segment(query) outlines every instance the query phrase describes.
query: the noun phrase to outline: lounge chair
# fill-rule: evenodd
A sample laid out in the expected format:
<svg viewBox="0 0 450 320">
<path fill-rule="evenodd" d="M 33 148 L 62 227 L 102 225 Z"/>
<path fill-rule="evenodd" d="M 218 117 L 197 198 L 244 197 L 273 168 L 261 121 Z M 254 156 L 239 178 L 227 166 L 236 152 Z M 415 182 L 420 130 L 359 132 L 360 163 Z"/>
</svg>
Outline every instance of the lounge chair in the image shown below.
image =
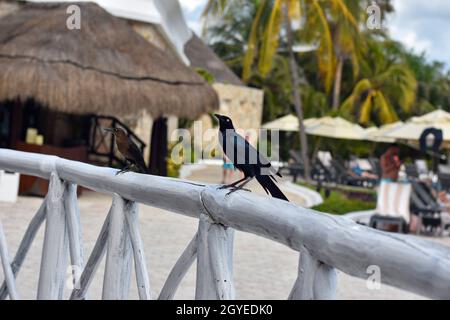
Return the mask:
<svg viewBox="0 0 450 320">
<path fill-rule="evenodd" d="M 421 232 L 431 234 L 442 234 L 443 228 L 441 214 L 442 209 L 438 202 L 433 195 L 429 187 L 425 183 L 416 181 L 411 181 L 412 186 L 411 203 L 410 209 L 412 213 L 418 216 L 419 221 L 416 230 L 417 234 Z"/>
<path fill-rule="evenodd" d="M 438 177 L 442 188 L 446 190 L 450 190 L 450 167 L 445 165 L 439 165 L 438 170 Z"/>
<path fill-rule="evenodd" d="M 372 168 L 372 172 L 378 176 L 379 177 L 381 177 L 382 172 L 381 169 L 380 160 L 376 158 L 369 158 L 369 163 L 371 164 Z"/>
<path fill-rule="evenodd" d="M 296 182 L 299 175 L 304 177 L 304 166 L 303 161 L 301 155 L 299 151 L 291 150 L 289 152 L 290 157 L 290 161 L 288 165 L 281 168 L 280 171 L 282 175 L 289 175 L 293 177 L 293 181 Z"/>
<path fill-rule="evenodd" d="M 408 179 L 413 180 L 417 180 L 419 177 L 419 173 L 415 164 L 405 164 L 405 172 L 408 178 Z"/>
<path fill-rule="evenodd" d="M 335 179 L 333 174 L 330 170 L 330 168 L 325 165 L 320 158 L 315 158 L 312 164 L 312 169 L 311 173 L 312 179 L 318 183 L 318 184 L 335 182 Z"/>
<path fill-rule="evenodd" d="M 398 183 L 382 181 L 379 186 L 378 192 L 376 214 L 371 217 L 369 225 L 374 228 L 389 231 L 394 231 L 407 233 L 409 228 L 408 227 L 410 220 L 410 199 L 412 187 L 410 183 Z"/>
<path fill-rule="evenodd" d="M 429 171 L 428 166 L 426 161 L 421 159 L 417 159 L 419 160 L 415 160 L 415 165 L 419 174 L 419 176 L 422 175 L 428 175 Z"/>
<path fill-rule="evenodd" d="M 375 186 L 377 183 L 377 179 L 371 179 L 360 176 L 345 167 L 343 163 L 337 159 L 332 159 L 331 163 L 333 170 L 333 175 L 335 178 L 336 183 L 344 185 L 358 186 L 363 187 L 367 187 L 369 188 Z"/>
</svg>

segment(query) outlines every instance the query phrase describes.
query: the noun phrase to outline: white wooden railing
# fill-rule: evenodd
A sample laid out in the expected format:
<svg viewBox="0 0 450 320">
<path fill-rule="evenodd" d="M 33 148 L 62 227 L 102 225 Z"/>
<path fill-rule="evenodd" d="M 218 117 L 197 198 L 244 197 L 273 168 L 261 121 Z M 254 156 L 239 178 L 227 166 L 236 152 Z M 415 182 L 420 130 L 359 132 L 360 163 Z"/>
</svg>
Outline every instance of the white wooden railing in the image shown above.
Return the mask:
<svg viewBox="0 0 450 320">
<path fill-rule="evenodd" d="M 5 237 L 0 227 L 0 250 L 5 279 L 0 291 L 0 299 L 19 297 L 14 280 L 17 275 L 40 225 L 45 221 L 45 234 L 37 295 L 37 299 L 62 299 L 68 261 L 82 268 L 78 289 L 72 290 L 71 299 L 86 299 L 89 286 L 102 258 L 107 253 L 103 285 L 103 299 L 124 299 L 128 297 L 133 258 L 139 295 L 140 299 L 150 299 L 150 287 L 138 222 L 138 202 L 200 219 L 198 230 L 171 271 L 159 295 L 158 299 L 172 299 L 182 279 L 192 264 L 197 259 L 196 299 L 235 299 L 232 264 L 234 230 L 249 232 L 281 243 L 300 253 L 298 276 L 288 299 L 333 299 L 336 294 L 336 268 L 352 276 L 367 279 L 368 266 L 377 266 L 381 272 L 381 282 L 431 298 L 450 299 L 450 249 L 443 245 L 410 236 L 382 232 L 359 225 L 346 218 L 317 212 L 283 201 L 246 192 L 237 192 L 225 198 L 226 190 L 219 190 L 213 185 L 204 185 L 183 180 L 129 173 L 116 177 L 116 169 L 100 167 L 50 156 L 0 149 L 0 169 L 41 177 L 50 180 L 49 192 L 27 229 L 13 261 L 9 261 Z M 100 192 L 112 194 L 112 205 L 91 254 L 85 264 L 80 227 L 80 214 L 77 203 L 76 184 Z"/>
</svg>

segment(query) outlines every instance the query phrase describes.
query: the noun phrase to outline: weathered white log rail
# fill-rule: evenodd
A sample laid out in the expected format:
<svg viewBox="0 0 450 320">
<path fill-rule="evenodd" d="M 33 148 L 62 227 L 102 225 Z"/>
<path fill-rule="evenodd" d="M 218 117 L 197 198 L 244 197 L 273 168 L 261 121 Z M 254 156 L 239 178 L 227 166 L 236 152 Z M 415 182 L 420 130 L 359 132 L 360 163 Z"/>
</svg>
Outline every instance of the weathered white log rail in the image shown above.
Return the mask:
<svg viewBox="0 0 450 320">
<path fill-rule="evenodd" d="M 381 282 L 431 298 L 450 299 L 450 248 L 413 237 L 382 232 L 359 225 L 346 218 L 315 212 L 284 201 L 240 191 L 226 197 L 227 190 L 218 190 L 216 186 L 198 184 L 183 180 L 129 173 L 117 176 L 114 168 L 103 168 L 50 156 L 0 149 L 0 169 L 41 177 L 50 180 L 50 190 L 43 204 L 30 223 L 13 261 L 9 261 L 5 240 L 0 236 L 0 247 L 5 280 L 0 290 L 0 299 L 18 297 L 15 280 L 36 233 L 43 221 L 46 220 L 45 241 L 42 254 L 43 258 L 39 278 L 38 299 L 58 299 L 62 297 L 66 276 L 69 255 L 72 264 L 82 268 L 81 276 L 77 277 L 70 299 L 86 299 L 89 286 L 102 258 L 106 253 L 103 299 L 127 299 L 133 261 L 135 266 L 136 281 L 140 299 L 150 299 L 150 287 L 137 217 L 137 203 L 142 203 L 199 219 L 199 229 L 171 271 L 158 299 L 172 299 L 183 277 L 197 257 L 197 276 L 196 299 L 234 299 L 232 260 L 234 230 L 250 232 L 286 245 L 300 254 L 298 277 L 289 296 L 290 299 L 334 299 L 336 292 L 336 269 L 357 277 L 368 279 L 367 268 L 376 265 L 381 272 Z M 76 184 L 100 192 L 112 194 L 113 203 L 94 247 L 84 267 L 82 239 L 76 195 Z"/>
</svg>

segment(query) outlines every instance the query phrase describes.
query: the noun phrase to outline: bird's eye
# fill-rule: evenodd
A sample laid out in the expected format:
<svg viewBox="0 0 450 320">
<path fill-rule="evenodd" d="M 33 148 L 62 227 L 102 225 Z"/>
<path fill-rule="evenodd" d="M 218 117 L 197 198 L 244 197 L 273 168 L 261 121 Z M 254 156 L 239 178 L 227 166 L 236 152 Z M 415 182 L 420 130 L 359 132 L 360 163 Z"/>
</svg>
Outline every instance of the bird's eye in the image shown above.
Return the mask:
<svg viewBox="0 0 450 320">
<path fill-rule="evenodd" d="M 231 119 L 226 119 L 227 122 L 231 121 L 229 120 Z"/>
</svg>

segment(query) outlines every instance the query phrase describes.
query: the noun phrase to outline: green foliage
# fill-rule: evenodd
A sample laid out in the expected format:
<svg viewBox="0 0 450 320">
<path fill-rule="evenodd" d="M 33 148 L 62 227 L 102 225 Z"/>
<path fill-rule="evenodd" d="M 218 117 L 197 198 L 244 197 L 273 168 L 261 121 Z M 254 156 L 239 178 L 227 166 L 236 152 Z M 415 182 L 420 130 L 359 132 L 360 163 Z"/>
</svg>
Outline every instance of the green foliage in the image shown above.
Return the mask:
<svg viewBox="0 0 450 320">
<path fill-rule="evenodd" d="M 354 192 L 350 198 L 349 192 L 332 190 L 327 198 L 324 190 L 322 189 L 320 193 L 324 201 L 322 204 L 312 207 L 312 209 L 317 211 L 334 214 L 340 215 L 356 211 L 370 210 L 376 208 L 376 192 L 369 190 L 360 194 L 361 199 L 356 196 Z M 314 187 L 306 186 L 312 189 L 316 189 Z M 366 199 L 369 198 L 370 200 Z"/>
<path fill-rule="evenodd" d="M 179 173 L 181 166 L 174 163 L 173 162 L 169 157 L 167 160 L 167 176 L 170 177 L 177 178 L 179 177 Z"/>
<path fill-rule="evenodd" d="M 248 85 L 264 90 L 263 123 L 290 113 L 295 113 L 292 97 L 293 90 L 288 62 L 286 34 L 283 30 L 283 2 L 288 5 L 296 34 L 295 46 L 310 46 L 312 50 L 295 52 L 299 68 L 300 90 L 305 118 L 340 115 L 350 120 L 369 126 L 407 119 L 415 115 L 420 115 L 440 107 L 450 111 L 450 76 L 441 62 L 428 62 L 423 54 L 416 54 L 389 38 L 387 30 L 365 30 L 366 8 L 373 0 L 298 1 L 294 0 L 209 0 L 206 11 L 205 38 L 214 50 L 238 75 L 242 75 Z M 332 150 L 343 157 L 350 151 L 360 155 L 373 153 L 376 148 L 375 144 L 321 139 L 308 137 L 310 146 L 317 147 L 317 141 L 321 143 L 320 148 Z M 342 107 L 337 111 L 332 109 L 333 93 L 330 89 L 331 81 L 337 78 L 336 58 L 344 60 L 341 78 L 340 102 Z M 281 152 L 285 155 L 290 148 L 298 148 L 299 143 L 296 135 L 286 135 L 282 140 Z M 386 19 L 393 8 L 391 0 L 377 0 L 384 14 L 381 18 Z"/>
<path fill-rule="evenodd" d="M 350 212 L 368 210 L 375 209 L 376 205 L 375 201 L 365 201 L 358 199 L 350 199 L 343 193 L 335 191 L 331 191 L 331 193 L 329 197 L 325 199 L 323 203 L 312 208 L 314 210 L 322 212 L 340 215 L 345 214 Z"/>
<path fill-rule="evenodd" d="M 167 158 L 166 156 L 167 168 L 168 176 L 171 177 L 179 177 L 179 171 L 183 163 L 181 164 L 175 164 L 171 156 L 174 148 L 178 143 L 179 142 L 172 142 L 171 144 L 170 142 L 168 149 L 169 149 L 168 154 Z M 189 163 L 195 163 L 197 162 L 199 158 L 197 152 L 193 147 L 192 149 L 192 141 L 191 143 L 191 147 L 186 149 L 181 149 L 179 154 L 178 155 L 180 158 L 185 159 L 185 155 L 190 158 L 188 159 Z"/>
<path fill-rule="evenodd" d="M 167 169 L 167 176 L 169 177 L 178 178 L 179 176 L 179 171 L 181 167 L 181 164 L 175 164 L 173 161 L 171 156 L 173 148 L 175 147 L 177 143 L 170 143 L 169 145 L 168 156 L 166 157 Z"/>
<path fill-rule="evenodd" d="M 421 115 L 440 107 L 449 108 L 450 104 L 450 74 L 445 71 L 443 63 L 434 61 L 432 62 L 426 62 L 425 53 L 416 54 L 403 49 L 402 53 L 407 64 L 414 74 L 418 82 L 417 100 L 412 109 L 412 113 L 415 115 Z"/>
<path fill-rule="evenodd" d="M 213 75 L 206 70 L 202 68 L 195 68 L 195 71 L 209 84 L 213 84 L 215 81 L 214 75 Z"/>
<path fill-rule="evenodd" d="M 415 102 L 416 96 L 417 81 L 415 76 L 407 64 L 401 51 L 401 46 L 397 43 L 389 40 L 385 41 L 370 39 L 367 39 L 368 49 L 361 64 L 361 77 L 356 83 L 351 94 L 346 99 L 342 104 L 341 109 L 344 115 L 351 119 L 366 125 L 374 124 L 378 125 L 395 122 L 399 120 L 399 114 L 410 114 L 412 107 Z"/>
</svg>

